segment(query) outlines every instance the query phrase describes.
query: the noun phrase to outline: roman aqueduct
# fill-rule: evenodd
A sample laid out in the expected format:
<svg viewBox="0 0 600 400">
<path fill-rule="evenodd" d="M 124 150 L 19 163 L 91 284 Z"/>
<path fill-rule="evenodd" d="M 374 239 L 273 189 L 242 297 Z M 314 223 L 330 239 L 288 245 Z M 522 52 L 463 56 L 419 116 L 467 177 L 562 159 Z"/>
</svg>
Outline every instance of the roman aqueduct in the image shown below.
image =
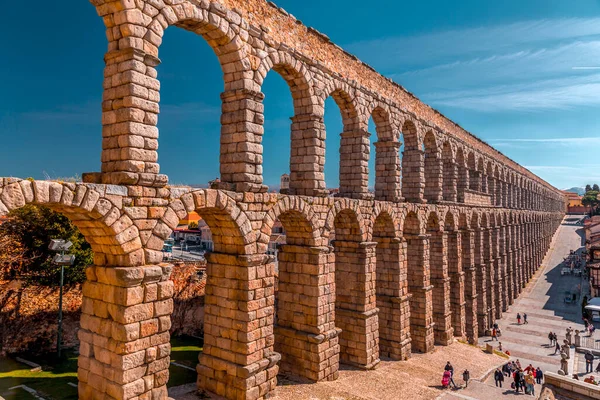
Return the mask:
<svg viewBox="0 0 600 400">
<path fill-rule="evenodd" d="M 339 362 L 370 370 L 384 357 L 402 361 L 415 352 L 430 352 L 435 344 L 447 345 L 456 337 L 474 341 L 508 308 L 540 265 L 564 213 L 565 200 L 559 191 L 423 103 L 285 11 L 263 0 L 90 0 L 105 23 L 108 41 L 103 96 L 101 172 L 84 174 L 84 182 L 79 184 L 0 177 L 0 215 L 28 204 L 41 204 L 66 215 L 75 223 L 93 247 L 96 263 L 87 270 L 80 331 L 79 392 L 81 399 L 166 399 L 170 348 L 169 334 L 173 287 L 169 279 L 171 265 L 162 262 L 163 242 L 188 212 L 197 211 L 210 226 L 216 250 L 208 255 L 203 351 L 197 369 L 199 387 L 231 399 L 262 399 L 275 388 L 278 372 L 317 381 L 337 379 Z M 159 82 L 156 69 L 163 32 L 172 25 L 200 34 L 214 50 L 223 69 L 220 164 L 221 182 L 211 190 L 169 186 L 167 176 L 159 174 L 158 145 Z M 296 110 L 291 125 L 290 189 L 286 194 L 268 193 L 262 179 L 263 79 L 272 69 L 288 82 Z M 341 111 L 345 130 L 341 134 L 339 196 L 329 197 L 324 184 L 324 101 L 332 95 Z M 278 218 L 286 228 L 288 242 L 279 251 L 277 282 L 274 258 L 266 254 L 271 227 Z M 370 134 L 376 135 L 376 181 L 374 194 L 367 189 Z M 368 119 L 375 120 L 376 132 L 368 133 Z M 398 156 L 403 136 L 404 154 Z"/>
</svg>

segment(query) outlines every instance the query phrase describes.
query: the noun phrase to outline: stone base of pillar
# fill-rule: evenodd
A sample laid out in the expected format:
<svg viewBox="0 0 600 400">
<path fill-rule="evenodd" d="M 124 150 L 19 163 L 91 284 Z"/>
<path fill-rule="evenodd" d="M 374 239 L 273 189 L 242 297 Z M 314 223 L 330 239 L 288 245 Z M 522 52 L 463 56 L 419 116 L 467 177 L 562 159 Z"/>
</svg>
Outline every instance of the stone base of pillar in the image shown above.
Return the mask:
<svg viewBox="0 0 600 400">
<path fill-rule="evenodd" d="M 275 350 L 281 354 L 280 373 L 288 374 L 304 378 L 314 382 L 326 380 L 334 380 L 338 378 L 340 348 L 339 341 L 341 330 L 337 328 L 321 334 L 315 334 L 282 327 L 275 327 Z"/>
<path fill-rule="evenodd" d="M 164 399 L 168 397 L 166 384 L 169 378 L 170 355 L 171 351 L 169 330 L 171 326 L 170 316 L 173 311 L 173 282 L 169 280 L 172 267 L 169 263 L 142 267 L 89 267 L 86 271 L 87 280 L 82 287 L 82 312 L 78 334 L 80 342 L 80 352 L 78 360 L 79 398 L 84 399 L 108 398 L 122 400 L 145 398 Z"/>
<path fill-rule="evenodd" d="M 436 318 L 436 314 L 434 312 L 434 320 L 442 320 L 446 322 L 443 326 L 436 323 L 434 327 L 434 343 L 440 345 L 446 346 L 451 344 L 453 341 L 453 328 L 451 325 L 451 313 L 447 313 Z"/>
<path fill-rule="evenodd" d="M 280 367 L 277 364 L 281 357 L 278 353 L 273 352 L 268 356 L 247 366 L 243 366 L 204 354 L 201 354 L 199 358 L 200 362 L 196 368 L 198 375 L 197 381 L 198 387 L 229 399 L 236 399 L 253 400 L 264 399 L 267 394 L 274 390 L 277 384 L 277 375 Z"/>
<path fill-rule="evenodd" d="M 342 329 L 340 336 L 340 361 L 346 364 L 352 365 L 364 369 L 373 369 L 379 362 L 379 329 L 378 314 L 379 310 L 376 308 L 366 312 L 362 312 L 336 308 L 336 322 Z"/>
<path fill-rule="evenodd" d="M 382 295 L 377 295 L 377 305 L 379 309 L 379 342 L 380 356 L 389 358 L 393 360 L 406 360 L 410 357 L 411 349 L 411 341 L 409 328 L 410 320 L 410 306 L 409 304 L 410 296 L 397 297 L 393 297 Z"/>
</svg>

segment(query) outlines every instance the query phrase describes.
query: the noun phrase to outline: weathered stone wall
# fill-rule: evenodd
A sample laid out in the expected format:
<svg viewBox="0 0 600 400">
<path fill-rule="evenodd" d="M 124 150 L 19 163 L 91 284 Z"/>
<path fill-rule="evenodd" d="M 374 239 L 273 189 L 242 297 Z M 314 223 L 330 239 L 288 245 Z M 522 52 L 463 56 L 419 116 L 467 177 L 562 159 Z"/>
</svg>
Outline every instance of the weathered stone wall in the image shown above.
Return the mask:
<svg viewBox="0 0 600 400">
<path fill-rule="evenodd" d="M 88 281 L 84 284 L 81 326 L 80 397 L 85 399 L 105 395 L 115 399 L 165 398 L 168 373 L 169 333 L 173 291 L 169 264 L 161 264 L 163 242 L 188 212 L 197 210 L 211 229 L 216 250 L 208 256 L 204 330 L 205 346 L 198 368 L 200 387 L 230 398 L 260 399 L 274 388 L 278 371 L 314 380 L 336 379 L 340 361 L 364 368 L 374 368 L 382 356 L 405 360 L 414 351 L 431 351 L 434 344 L 450 344 L 455 336 L 473 340 L 506 310 L 538 267 L 564 214 L 559 211 L 538 211 L 464 205 L 459 203 L 429 204 L 245 192 L 241 193 L 207 189 L 77 184 L 4 178 L 0 182 L 0 208 L 3 214 L 29 203 L 44 205 L 69 217 L 94 248 L 96 265 L 87 270 Z M 279 252 L 279 287 L 276 293 L 273 257 L 265 254 L 274 221 L 280 220 L 287 232 L 287 244 Z"/>
</svg>

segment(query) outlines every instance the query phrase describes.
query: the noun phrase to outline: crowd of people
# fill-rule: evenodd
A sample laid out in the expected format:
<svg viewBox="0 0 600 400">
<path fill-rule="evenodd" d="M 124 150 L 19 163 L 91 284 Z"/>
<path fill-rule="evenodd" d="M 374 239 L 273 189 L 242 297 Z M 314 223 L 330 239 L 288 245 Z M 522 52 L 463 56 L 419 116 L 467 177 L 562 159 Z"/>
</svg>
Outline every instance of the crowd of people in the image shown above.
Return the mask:
<svg viewBox="0 0 600 400">
<path fill-rule="evenodd" d="M 495 371 L 494 376 L 496 387 L 502 387 L 502 383 L 505 381 L 505 375 L 507 379 L 512 379 L 511 388 L 515 390 L 516 393 L 523 392 L 535 396 L 535 383 L 540 384 L 543 382 L 543 372 L 539 367 L 535 368 L 530 364 L 524 369 L 522 368 L 519 359 L 515 361 L 510 361 L 504 365 L 503 364 L 502 370 L 498 369 Z"/>
</svg>

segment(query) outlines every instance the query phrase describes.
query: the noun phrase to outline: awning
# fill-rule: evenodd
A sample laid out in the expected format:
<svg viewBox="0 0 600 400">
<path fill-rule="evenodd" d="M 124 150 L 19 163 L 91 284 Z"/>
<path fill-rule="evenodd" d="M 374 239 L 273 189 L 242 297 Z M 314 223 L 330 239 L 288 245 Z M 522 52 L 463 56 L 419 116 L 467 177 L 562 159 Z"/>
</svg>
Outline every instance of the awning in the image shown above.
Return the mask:
<svg viewBox="0 0 600 400">
<path fill-rule="evenodd" d="M 590 299 L 588 303 L 585 308 L 587 310 L 600 312 L 600 297 L 595 297 L 591 299 Z"/>
</svg>

